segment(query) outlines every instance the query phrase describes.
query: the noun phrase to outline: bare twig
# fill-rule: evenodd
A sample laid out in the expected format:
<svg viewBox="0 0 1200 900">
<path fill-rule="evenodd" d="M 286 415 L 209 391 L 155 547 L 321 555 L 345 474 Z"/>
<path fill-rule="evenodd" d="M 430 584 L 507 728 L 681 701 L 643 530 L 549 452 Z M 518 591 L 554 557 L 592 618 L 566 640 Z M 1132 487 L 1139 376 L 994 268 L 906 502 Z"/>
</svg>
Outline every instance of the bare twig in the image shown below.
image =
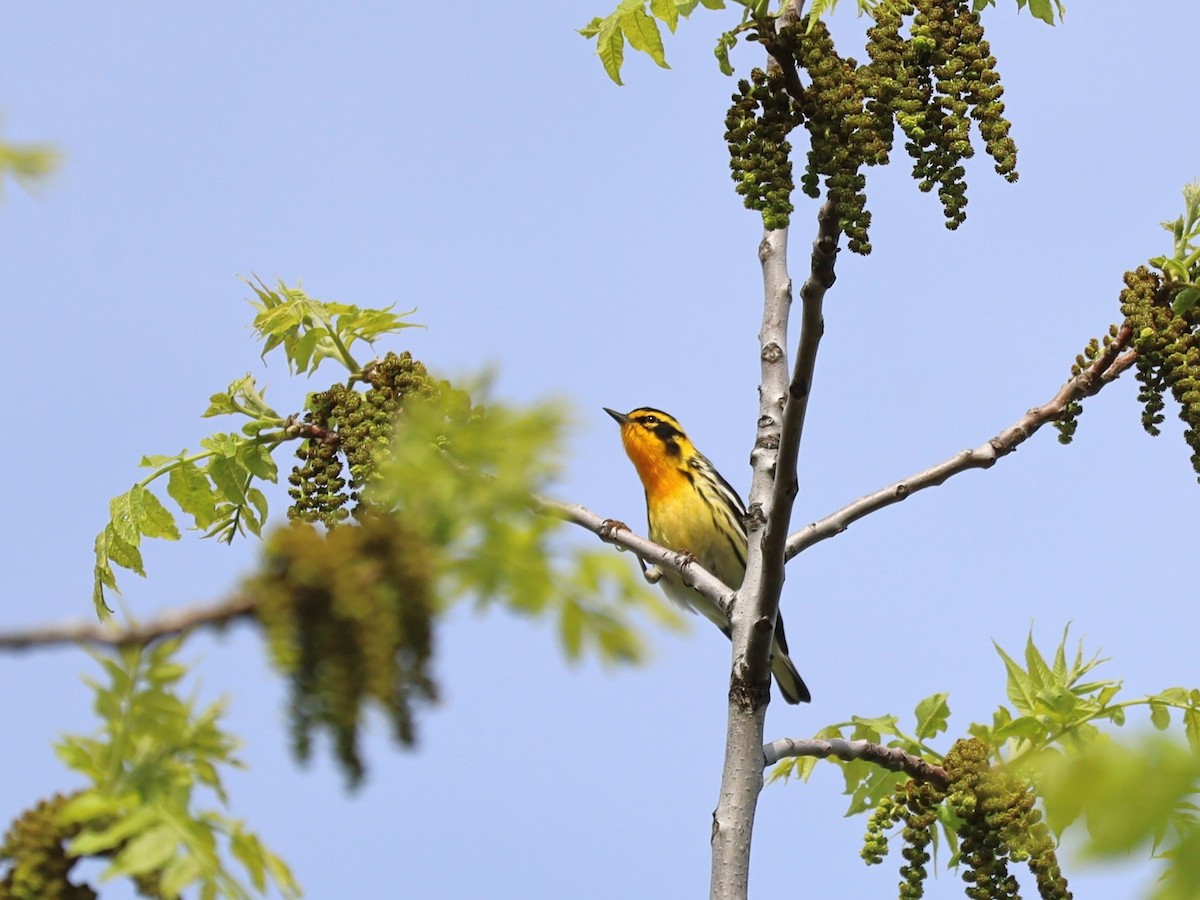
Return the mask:
<svg viewBox="0 0 1200 900">
<path fill-rule="evenodd" d="M 763 746 L 765 765 L 770 766 L 787 757 L 809 757 L 824 758 L 832 756 L 844 761 L 864 760 L 892 771 L 903 771 L 917 781 L 930 783 L 941 788 L 947 787 L 947 774 L 943 768 L 902 750 L 863 740 L 849 741 L 842 739 L 779 739 Z"/>
<path fill-rule="evenodd" d="M 85 644 L 114 647 L 128 645 L 146 644 L 158 639 L 188 632 L 201 627 L 223 626 L 253 614 L 256 604 L 249 598 L 239 594 L 215 604 L 196 605 L 165 613 L 144 623 L 121 627 L 111 623 L 87 622 L 76 622 L 45 626 L 18 631 L 0 633 L 0 650 L 18 651 L 65 645 Z"/>
<path fill-rule="evenodd" d="M 729 609 L 733 593 L 732 589 L 706 570 L 689 554 L 672 551 L 636 534 L 623 523 L 602 517 L 581 505 L 566 503 L 535 495 L 532 499 L 534 508 L 543 513 L 557 517 L 582 527 L 621 549 L 633 552 L 643 561 L 679 573 L 685 583 L 715 602 L 724 610 Z"/>
<path fill-rule="evenodd" d="M 906 498 L 919 491 L 942 484 L 953 476 L 969 470 L 990 468 L 1001 458 L 1013 452 L 1042 426 L 1059 418 L 1071 403 L 1096 393 L 1130 367 L 1136 359 L 1136 351 L 1123 352 L 1133 336 L 1131 328 L 1125 325 L 1113 341 L 1088 368 L 1064 384 L 1045 405 L 1030 409 L 1025 415 L 987 442 L 974 449 L 964 450 L 941 462 L 865 496 L 792 534 L 787 538 L 786 557 L 790 559 L 813 545 L 843 532 L 855 521 Z"/>
</svg>

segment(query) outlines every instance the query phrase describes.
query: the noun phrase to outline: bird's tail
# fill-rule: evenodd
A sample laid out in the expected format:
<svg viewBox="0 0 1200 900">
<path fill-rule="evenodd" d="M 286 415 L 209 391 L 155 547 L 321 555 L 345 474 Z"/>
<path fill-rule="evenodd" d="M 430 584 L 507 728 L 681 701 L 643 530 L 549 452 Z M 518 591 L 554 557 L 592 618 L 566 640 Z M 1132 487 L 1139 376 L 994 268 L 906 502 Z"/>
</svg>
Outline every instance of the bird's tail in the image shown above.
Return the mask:
<svg viewBox="0 0 1200 900">
<path fill-rule="evenodd" d="M 788 655 L 787 643 L 781 615 L 777 617 L 773 648 L 772 671 L 784 700 L 790 704 L 811 702 L 811 693 Z"/>
</svg>

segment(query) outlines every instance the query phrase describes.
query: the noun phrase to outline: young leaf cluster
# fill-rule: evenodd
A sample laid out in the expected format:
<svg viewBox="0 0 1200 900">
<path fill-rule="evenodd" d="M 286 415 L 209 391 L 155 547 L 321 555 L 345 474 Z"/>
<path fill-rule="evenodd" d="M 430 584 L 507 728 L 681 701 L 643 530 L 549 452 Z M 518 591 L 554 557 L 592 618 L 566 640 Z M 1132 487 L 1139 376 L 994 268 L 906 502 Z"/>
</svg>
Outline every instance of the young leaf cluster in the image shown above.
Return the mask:
<svg viewBox="0 0 1200 900">
<path fill-rule="evenodd" d="M 681 17 L 687 18 L 698 5 L 711 9 L 724 9 L 724 0 L 621 0 L 615 10 L 605 17 L 595 17 L 578 32 L 587 39 L 596 38 L 597 53 L 606 72 L 617 85 L 622 85 L 620 74 L 624 61 L 624 49 L 626 40 L 635 51 L 645 53 L 661 68 L 668 68 L 661 34 L 658 23 L 662 21 L 673 34 Z"/>
<path fill-rule="evenodd" d="M 219 768 L 240 765 L 234 756 L 237 743 L 220 728 L 221 704 L 201 710 L 178 695 L 178 684 L 186 669 L 174 659 L 179 639 L 148 647 L 123 647 L 114 656 L 96 655 L 107 676 L 107 683 L 92 682 L 95 710 L 104 723 L 93 736 L 65 736 L 55 748 L 63 761 L 90 785 L 69 797 L 56 797 L 35 806 L 11 827 L 0 856 L 13 865 L 0 887 L 1 897 L 78 900 L 97 896 L 90 887 L 72 885 L 67 877 L 78 859 L 101 856 L 109 861 L 100 879 L 129 877 L 143 897 L 178 898 L 191 887 L 202 897 L 248 898 L 265 895 L 270 885 L 284 897 L 299 897 L 299 890 L 286 865 L 238 820 L 218 809 L 197 809 L 195 794 L 205 788 L 226 804 Z M 229 855 L 246 871 L 243 878 L 230 871 Z"/>
<path fill-rule="evenodd" d="M 1162 227 L 1172 234 L 1173 242 L 1172 256 L 1157 256 L 1150 260 L 1150 264 L 1161 271 L 1168 287 L 1174 294 L 1172 308 L 1175 313 L 1182 315 L 1200 303 L 1200 181 L 1190 183 L 1184 188 L 1185 212 L 1173 222 L 1163 222 Z"/>
<path fill-rule="evenodd" d="M 1018 11 L 1022 10 L 1028 7 L 1032 16 L 1052 26 L 1055 24 L 1056 20 L 1061 21 L 1065 15 L 1065 6 L 1062 0 L 1016 0 Z M 988 7 L 996 6 L 996 0 L 973 0 L 973 11 L 977 13 Z"/>
<path fill-rule="evenodd" d="M 341 527 L 325 533 L 306 523 L 296 522 L 269 537 L 260 570 L 243 585 L 244 593 L 255 600 L 255 614 L 265 633 L 273 665 L 289 679 L 291 727 L 295 754 L 304 761 L 311 755 L 312 732 L 321 728 L 331 734 L 338 759 L 351 785 L 358 785 L 365 771 L 358 750 L 359 732 L 368 707 L 375 704 L 388 715 L 396 741 L 408 747 L 415 741 L 414 704 L 436 700 L 436 687 L 431 674 L 433 597 L 431 556 L 422 537 L 396 517 L 367 514 L 356 527 Z"/>
<path fill-rule="evenodd" d="M 312 374 L 325 359 L 336 359 L 353 375 L 358 375 L 363 369 L 349 351 L 358 341 L 371 345 L 378 338 L 411 327 L 421 327 L 403 320 L 416 310 L 393 314 L 394 305 L 383 309 L 366 308 L 340 302 L 320 301 L 310 297 L 298 286 L 293 288 L 280 281 L 275 289 L 268 288 L 261 280 L 246 281 L 258 298 L 252 302 L 256 312 L 252 327 L 263 342 L 263 358 L 277 348 L 282 348 L 291 371 L 296 374 Z"/>
<path fill-rule="evenodd" d="M 232 382 L 226 390 L 212 395 L 203 417 L 233 415 L 245 418 L 239 431 L 214 433 L 201 440 L 199 451 L 184 450 L 173 456 L 144 456 L 140 464 L 151 472 L 126 492 L 111 499 L 109 521 L 96 537 L 93 600 L 99 616 L 108 615 L 105 590 L 117 590 L 115 566 L 146 576 L 140 549 L 143 538 L 180 539 L 177 517 L 150 488 L 156 482 L 166 482 L 166 494 L 202 535 L 230 543 L 238 533 L 260 535 L 268 513 L 267 499 L 255 481 L 277 481 L 277 465 L 272 454 L 281 444 L 313 434 L 294 416 L 283 417 L 269 405 L 254 378 L 249 374 Z M 254 327 L 264 346 L 263 355 L 281 346 L 293 373 L 311 373 L 323 359 L 334 358 L 351 372 L 350 382 L 372 377 L 372 367 L 363 368 L 350 354 L 350 347 L 411 326 L 389 310 L 366 309 L 348 304 L 319 301 L 281 282 L 275 291 L 258 282 L 250 284 L 256 293 Z M 389 369 L 385 365 L 376 377 L 384 378 Z"/>
<path fill-rule="evenodd" d="M 1072 770 L 1073 761 L 1104 753 L 1112 744 L 1101 724 L 1124 725 L 1129 709 L 1145 707 L 1155 728 L 1168 729 L 1173 710 L 1179 713 L 1192 757 L 1200 752 L 1200 690 L 1173 688 L 1139 698 L 1118 702 L 1119 681 L 1095 679 L 1092 671 L 1104 660 L 1084 655 L 1082 645 L 1069 655 L 1066 631 L 1051 659 L 1044 656 L 1029 636 L 1022 662 L 996 647 L 1006 669 L 1009 706 L 1000 705 L 989 724 L 971 724 L 968 738 L 957 741 L 944 758 L 928 744 L 948 727 L 949 710 L 946 694 L 934 694 L 917 705 L 912 733 L 902 730 L 896 717 L 858 718 L 824 728 L 816 737 L 881 742 L 944 767 L 948 785 L 924 784 L 861 759 L 848 762 L 832 760 L 843 769 L 850 814 L 871 811 L 862 855 L 868 863 L 880 863 L 888 853 L 889 831 L 899 825 L 905 845 L 899 897 L 922 897 L 927 864 L 943 838 L 951 853 L 950 866 L 962 868 L 969 898 L 1017 897 L 1017 884 L 1007 869 L 1010 862 L 1026 862 L 1036 878 L 1041 898 L 1069 897 L 1055 854 L 1055 835 L 1080 814 L 1080 804 L 1046 802 L 1050 820 L 1044 823 L 1036 805 L 1050 779 Z M 1170 822 L 1174 836 L 1164 857 L 1169 867 L 1189 865 L 1174 848 L 1200 846 L 1194 810 L 1182 803 L 1179 778 L 1168 783 L 1145 821 Z M 807 778 L 816 765 L 816 758 L 789 759 L 775 768 L 771 778 L 794 774 Z M 1128 783 L 1125 795 L 1112 791 L 1110 813 L 1115 818 L 1137 788 Z M 1055 789 L 1068 798 L 1087 791 L 1086 780 Z M 1190 869 L 1178 877 L 1193 877 Z"/>
</svg>

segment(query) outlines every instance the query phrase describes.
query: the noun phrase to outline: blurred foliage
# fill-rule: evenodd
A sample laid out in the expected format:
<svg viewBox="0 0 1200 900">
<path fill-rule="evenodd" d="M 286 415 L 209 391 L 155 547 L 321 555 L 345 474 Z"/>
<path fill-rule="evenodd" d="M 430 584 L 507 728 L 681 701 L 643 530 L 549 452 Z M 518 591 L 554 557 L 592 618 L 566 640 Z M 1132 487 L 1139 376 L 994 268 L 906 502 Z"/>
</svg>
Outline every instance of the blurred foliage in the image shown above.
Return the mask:
<svg viewBox="0 0 1200 900">
<path fill-rule="evenodd" d="M 1200 895 L 1200 820 L 1195 798 L 1200 785 L 1200 742 L 1190 732 L 1191 748 L 1158 736 L 1146 736 L 1130 744 L 1099 740 L 1073 756 L 1050 752 L 1035 762 L 1034 771 L 1050 825 L 1057 834 L 1079 819 L 1087 826 L 1080 850 L 1089 859 L 1119 861 L 1148 847 L 1164 863 L 1162 876 L 1149 894 L 1155 900 L 1193 900 Z"/>
<path fill-rule="evenodd" d="M 429 553 L 421 536 L 392 516 L 366 516 L 359 526 L 338 528 L 326 534 L 300 521 L 275 532 L 266 543 L 262 567 L 242 588 L 255 601 L 257 618 L 265 631 L 272 661 L 290 680 L 290 715 L 295 753 L 302 759 L 310 757 L 313 728 L 326 728 L 332 734 L 339 762 L 353 786 L 359 783 L 365 771 L 358 750 L 358 729 L 369 701 L 379 706 L 389 717 L 396 740 L 407 746 L 415 742 L 413 703 L 437 699 L 431 672 L 433 602 Z"/>
<path fill-rule="evenodd" d="M 47 144 L 18 144 L 0 140 L 0 193 L 6 177 L 10 177 L 27 188 L 37 181 L 44 179 L 58 167 L 60 160 L 59 152 Z"/>
<path fill-rule="evenodd" d="M 191 886 L 203 897 L 247 898 L 266 895 L 269 883 L 284 897 L 299 897 L 299 890 L 285 864 L 239 821 L 216 809 L 196 809 L 196 789 L 207 789 L 225 806 L 220 767 L 241 765 L 234 756 L 236 742 L 221 729 L 222 703 L 201 710 L 178 695 L 178 684 L 187 669 L 174 658 L 181 641 L 175 638 L 149 647 L 123 647 L 114 655 L 94 655 L 107 674 L 107 684 L 88 680 L 95 694 L 94 708 L 103 725 L 91 736 L 67 735 L 55 747 L 60 758 L 90 784 L 69 797 L 56 796 L 23 814 L 8 831 L 0 859 L 12 865 L 0 886 L 0 898 L 19 900 L 79 900 L 97 896 L 89 887 L 72 885 L 67 878 L 77 860 L 87 857 L 105 857 L 109 862 L 100 879 L 128 877 L 144 897 L 177 898 Z M 245 870 L 248 884 L 229 870 L 229 855 Z"/>
<path fill-rule="evenodd" d="M 64 846 L 82 830 L 80 823 L 62 823 L 59 813 L 69 798 L 57 793 L 49 799 L 40 802 L 17 817 L 10 826 L 0 847 L 0 865 L 9 869 L 0 882 L 0 900 L 94 900 L 98 895 L 90 887 L 73 883 L 68 876 L 78 860 Z"/>
<path fill-rule="evenodd" d="M 1175 239 L 1172 257 L 1160 256 L 1149 261 L 1162 275 L 1142 266 L 1125 274 L 1120 306 L 1124 324 L 1132 333 L 1131 347 L 1137 354 L 1135 362 L 1144 429 L 1152 436 L 1159 436 L 1168 392 L 1178 407 L 1178 414 L 1184 425 L 1183 439 L 1189 448 L 1192 467 L 1200 481 L 1200 302 L 1200 186 L 1199 181 L 1184 188 L 1185 213 L 1173 222 L 1162 223 Z M 1072 376 L 1079 376 L 1112 342 L 1120 330 L 1114 323 L 1102 340 L 1092 339 L 1072 365 Z M 1074 401 L 1055 423 L 1061 443 L 1070 443 L 1076 432 L 1083 404 Z"/>
<path fill-rule="evenodd" d="M 1054 837 L 1082 815 L 1087 822 L 1093 855 L 1117 857 L 1140 844 L 1151 843 L 1163 865 L 1163 885 L 1176 885 L 1161 897 L 1194 897 L 1198 874 L 1196 808 L 1189 797 L 1197 789 L 1200 770 L 1200 690 L 1174 687 L 1138 698 L 1118 700 L 1121 682 L 1095 678 L 1093 670 L 1105 660 L 1084 654 L 1082 643 L 1069 655 L 1066 630 L 1051 659 L 1044 656 L 1029 635 L 1022 662 L 996 647 L 1006 669 L 1009 704 L 998 706 L 990 724 L 973 723 L 944 756 L 931 743 L 949 727 L 948 693 L 933 694 L 917 704 L 912 728 L 902 728 L 897 716 L 859 717 L 822 728 L 815 737 L 866 741 L 900 749 L 946 769 L 948 784 L 916 784 L 906 773 L 890 771 L 865 760 L 829 760 L 842 769 L 850 815 L 870 812 L 863 855 L 868 864 L 882 862 L 888 851 L 888 831 L 898 826 L 905 845 L 899 897 L 922 897 L 927 863 L 943 840 L 951 853 L 948 866 L 960 868 L 971 898 L 1019 897 L 1008 863 L 1025 862 L 1033 873 L 1042 899 L 1070 897 L 1056 859 Z M 1101 725 L 1123 726 L 1129 710 L 1144 708 L 1153 727 L 1168 730 L 1175 712 L 1182 726 L 1184 741 L 1156 741 L 1130 751 L 1115 744 Z M 794 775 L 807 780 L 819 761 L 812 757 L 787 758 L 772 770 L 772 781 Z M 1160 773 L 1149 777 L 1146 765 L 1158 758 L 1165 760 Z"/>
</svg>

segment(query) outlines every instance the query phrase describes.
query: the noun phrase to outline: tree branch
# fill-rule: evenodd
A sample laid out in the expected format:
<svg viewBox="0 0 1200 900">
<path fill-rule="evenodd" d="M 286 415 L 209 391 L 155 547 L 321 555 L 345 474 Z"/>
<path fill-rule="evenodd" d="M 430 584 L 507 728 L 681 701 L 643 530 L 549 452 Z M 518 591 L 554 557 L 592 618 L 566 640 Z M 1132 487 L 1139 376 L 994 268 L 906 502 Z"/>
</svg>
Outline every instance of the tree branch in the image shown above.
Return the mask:
<svg viewBox="0 0 1200 900">
<path fill-rule="evenodd" d="M 606 542 L 635 554 L 644 562 L 679 573 L 684 582 L 715 602 L 724 610 L 729 610 L 733 595 L 732 589 L 706 570 L 689 554 L 670 550 L 636 534 L 622 522 L 602 517 L 581 505 L 566 503 L 535 495 L 532 500 L 535 509 L 545 514 L 554 516 L 587 529 Z"/>
<path fill-rule="evenodd" d="M 52 625 L 11 632 L 0 632 L 0 650 L 20 651 L 54 646 L 84 644 L 113 647 L 146 644 L 158 639 L 185 633 L 200 627 L 214 626 L 223 627 L 236 620 L 254 615 L 255 603 L 243 595 L 235 595 L 215 604 L 195 605 L 168 612 L 146 622 L 121 628 L 110 622 L 75 622 Z"/>
<path fill-rule="evenodd" d="M 780 739 L 764 745 L 763 752 L 766 767 L 772 765 L 787 757 L 808 757 L 825 758 L 831 756 L 846 762 L 861 760 L 875 764 L 892 771 L 903 771 L 918 782 L 927 782 L 944 789 L 948 783 L 947 774 L 943 768 L 902 750 L 863 740 L 849 741 L 836 739 Z"/>
<path fill-rule="evenodd" d="M 843 532 L 854 522 L 872 513 L 905 499 L 918 491 L 939 485 L 956 475 L 971 469 L 986 469 L 1014 451 L 1044 425 L 1060 417 L 1071 403 L 1095 394 L 1131 366 L 1136 359 L 1136 351 L 1122 352 L 1132 338 L 1132 330 L 1127 324 L 1090 366 L 1064 384 L 1045 405 L 1034 408 L 989 441 L 972 450 L 964 450 L 941 462 L 865 496 L 792 534 L 787 539 L 786 556 L 789 560 L 813 545 Z"/>
<path fill-rule="evenodd" d="M 731 609 L 732 663 L 725 756 L 719 799 L 713 818 L 710 898 L 743 898 L 747 895 L 751 838 L 758 796 L 763 786 L 761 755 L 766 706 L 770 698 L 770 656 L 784 574 L 786 536 L 797 488 L 797 460 L 819 341 L 823 332 L 822 302 L 834 279 L 833 266 L 839 229 L 836 211 L 828 201 L 820 209 L 809 274 L 801 290 L 802 324 L 795 366 L 789 377 L 787 357 L 787 328 L 793 288 L 787 269 L 787 229 L 767 230 L 759 249 L 764 285 L 764 311 L 759 337 L 761 373 L 758 428 L 751 460 L 753 470 L 746 524 L 749 537 L 746 572 Z"/>
</svg>

